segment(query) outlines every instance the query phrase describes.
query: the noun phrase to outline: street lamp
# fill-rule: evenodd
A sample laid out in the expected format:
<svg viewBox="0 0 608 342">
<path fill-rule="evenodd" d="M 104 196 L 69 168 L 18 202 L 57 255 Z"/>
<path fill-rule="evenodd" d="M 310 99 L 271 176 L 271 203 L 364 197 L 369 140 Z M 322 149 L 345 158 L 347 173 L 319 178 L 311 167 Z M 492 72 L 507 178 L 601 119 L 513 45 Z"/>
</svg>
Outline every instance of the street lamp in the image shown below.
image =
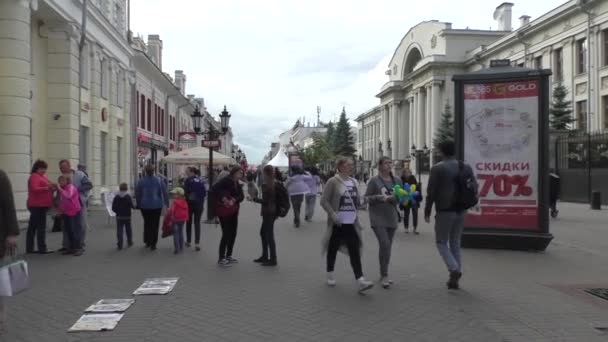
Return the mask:
<svg viewBox="0 0 608 342">
<path fill-rule="evenodd" d="M 416 161 L 416 173 L 418 177 L 418 180 L 421 181 L 421 175 L 422 157 L 426 157 L 428 156 L 430 152 L 426 144 L 425 144 L 421 150 L 416 148 L 415 144 L 414 143 L 411 147 L 411 155 Z"/>
<path fill-rule="evenodd" d="M 219 116 L 220 120 L 221 131 L 218 131 L 214 126 L 212 122 L 209 122 L 207 130 L 203 132 L 202 122 L 203 124 L 203 116 L 197 104 L 194 111 L 191 115 L 193 122 L 194 130 L 197 135 L 203 135 L 207 137 L 202 141 L 203 145 L 209 149 L 209 165 L 208 172 L 209 188 L 211 188 L 213 181 L 213 148 L 214 141 L 218 141 L 219 137 L 227 132 L 229 127 L 229 121 L 231 116 L 225 105 L 223 110 Z M 214 215 L 212 211 L 212 203 L 211 196 L 209 196 L 208 203 L 207 218 L 208 218 L 207 222 L 210 223 L 214 220 Z"/>
</svg>

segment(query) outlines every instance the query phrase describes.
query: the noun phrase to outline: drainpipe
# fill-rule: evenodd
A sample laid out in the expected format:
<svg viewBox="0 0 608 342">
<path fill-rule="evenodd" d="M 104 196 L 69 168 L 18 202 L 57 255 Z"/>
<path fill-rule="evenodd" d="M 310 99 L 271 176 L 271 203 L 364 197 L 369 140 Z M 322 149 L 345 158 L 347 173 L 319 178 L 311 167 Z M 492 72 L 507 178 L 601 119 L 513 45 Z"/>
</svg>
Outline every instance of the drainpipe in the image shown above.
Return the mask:
<svg viewBox="0 0 608 342">
<path fill-rule="evenodd" d="M 82 127 L 82 97 L 83 75 L 84 68 L 83 61 L 83 51 L 86 40 L 86 30 L 87 16 L 88 0 L 83 0 L 82 9 L 82 15 L 81 26 L 80 39 L 78 47 L 79 51 L 79 70 L 78 93 L 78 113 L 79 123 L 78 130 L 80 136 Z M 86 160 L 81 160 L 82 153 L 79 152 L 79 164 L 86 164 Z M 79 146 L 79 149 L 84 147 L 83 146 Z"/>
<path fill-rule="evenodd" d="M 593 99 L 592 94 L 592 61 L 591 57 L 592 53 L 591 43 L 592 45 L 591 28 L 592 11 L 589 4 L 594 0 L 578 0 L 577 3 L 581 11 L 587 14 L 587 25 L 586 34 L 587 50 L 586 54 L 587 74 L 587 136 L 587 149 L 588 183 L 588 189 L 589 203 L 592 204 L 592 166 L 591 139 L 592 121 L 591 123 L 592 113 L 592 103 Z"/>
</svg>

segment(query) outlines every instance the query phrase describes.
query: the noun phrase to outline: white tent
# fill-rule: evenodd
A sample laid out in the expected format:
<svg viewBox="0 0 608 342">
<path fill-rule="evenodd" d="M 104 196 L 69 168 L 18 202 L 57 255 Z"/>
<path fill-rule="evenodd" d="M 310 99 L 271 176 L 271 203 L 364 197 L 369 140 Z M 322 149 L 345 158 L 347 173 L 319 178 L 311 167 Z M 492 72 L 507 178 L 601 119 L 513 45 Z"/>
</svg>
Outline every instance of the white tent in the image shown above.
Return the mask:
<svg viewBox="0 0 608 342">
<path fill-rule="evenodd" d="M 282 144 L 279 150 L 273 159 L 268 162 L 267 165 L 270 165 L 274 167 L 287 169 L 289 166 L 289 161 L 287 156 L 283 149 L 283 148 Z"/>
<path fill-rule="evenodd" d="M 192 148 L 172 153 L 166 156 L 162 157 L 160 161 L 163 163 L 181 165 L 208 165 L 209 161 L 209 150 L 204 147 L 195 147 Z M 218 152 L 213 152 L 213 165 L 229 165 L 235 163 L 232 158 Z"/>
</svg>

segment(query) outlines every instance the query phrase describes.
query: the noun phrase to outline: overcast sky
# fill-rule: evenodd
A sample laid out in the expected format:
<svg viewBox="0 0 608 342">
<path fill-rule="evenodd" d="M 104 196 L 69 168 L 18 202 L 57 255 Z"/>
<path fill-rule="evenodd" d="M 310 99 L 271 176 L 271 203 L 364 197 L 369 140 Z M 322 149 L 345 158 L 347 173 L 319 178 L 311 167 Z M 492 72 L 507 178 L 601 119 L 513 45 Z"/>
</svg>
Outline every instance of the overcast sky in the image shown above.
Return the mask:
<svg viewBox="0 0 608 342">
<path fill-rule="evenodd" d="M 231 123 L 236 141 L 247 154 L 250 163 L 258 163 L 281 132 L 290 128 L 299 117 L 305 116 L 307 121 L 316 121 L 316 107 L 322 106 L 321 120 L 328 121 L 338 115 L 344 105 L 351 120 L 379 103 L 375 96 L 387 79 L 384 72 L 393 53 L 402 38 L 411 27 L 423 21 L 434 19 L 453 23 L 453 28 L 497 29 L 497 25 L 493 18 L 494 9 L 503 2 L 487 0 L 433 0 L 421 1 L 391 0 L 229 0 L 210 1 L 189 0 L 131 0 L 131 30 L 137 35 L 159 34 L 163 42 L 163 70 L 173 75 L 175 69 L 183 69 L 187 77 L 186 89 L 188 94 L 205 97 L 209 112 L 217 116 L 225 103 L 232 114 Z M 545 0 L 541 1 L 516 1 L 513 10 L 513 27 L 518 28 L 518 18 L 524 14 L 532 16 L 532 20 L 562 4 L 565 0 Z"/>
</svg>

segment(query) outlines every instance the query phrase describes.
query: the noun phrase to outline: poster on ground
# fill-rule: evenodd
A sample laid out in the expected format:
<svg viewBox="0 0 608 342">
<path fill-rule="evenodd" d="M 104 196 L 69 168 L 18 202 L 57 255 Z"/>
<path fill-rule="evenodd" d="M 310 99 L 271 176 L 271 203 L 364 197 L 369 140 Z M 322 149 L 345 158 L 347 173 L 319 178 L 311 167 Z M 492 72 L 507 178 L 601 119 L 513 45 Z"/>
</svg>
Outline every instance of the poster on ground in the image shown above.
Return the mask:
<svg viewBox="0 0 608 342">
<path fill-rule="evenodd" d="M 539 230 L 539 161 L 539 109 L 540 81 L 535 79 L 511 81 L 495 81 L 464 84 L 464 160 L 472 166 L 478 180 L 480 201 L 478 207 L 468 212 L 466 219 L 466 227 L 492 227 L 496 229 L 508 229 Z"/>
<path fill-rule="evenodd" d="M 179 278 L 150 278 L 145 280 L 139 288 L 134 291 L 133 295 L 163 295 L 168 293 L 172 291 L 176 284 Z"/>
<path fill-rule="evenodd" d="M 87 308 L 85 312 L 107 313 L 114 312 L 123 312 L 127 310 L 135 301 L 134 299 L 102 299 Z"/>
<path fill-rule="evenodd" d="M 82 315 L 79 319 L 68 331 L 69 332 L 99 331 L 110 331 L 115 329 L 119 321 L 122 319 L 123 315 L 122 313 L 93 313 L 91 314 L 86 314 Z"/>
</svg>

